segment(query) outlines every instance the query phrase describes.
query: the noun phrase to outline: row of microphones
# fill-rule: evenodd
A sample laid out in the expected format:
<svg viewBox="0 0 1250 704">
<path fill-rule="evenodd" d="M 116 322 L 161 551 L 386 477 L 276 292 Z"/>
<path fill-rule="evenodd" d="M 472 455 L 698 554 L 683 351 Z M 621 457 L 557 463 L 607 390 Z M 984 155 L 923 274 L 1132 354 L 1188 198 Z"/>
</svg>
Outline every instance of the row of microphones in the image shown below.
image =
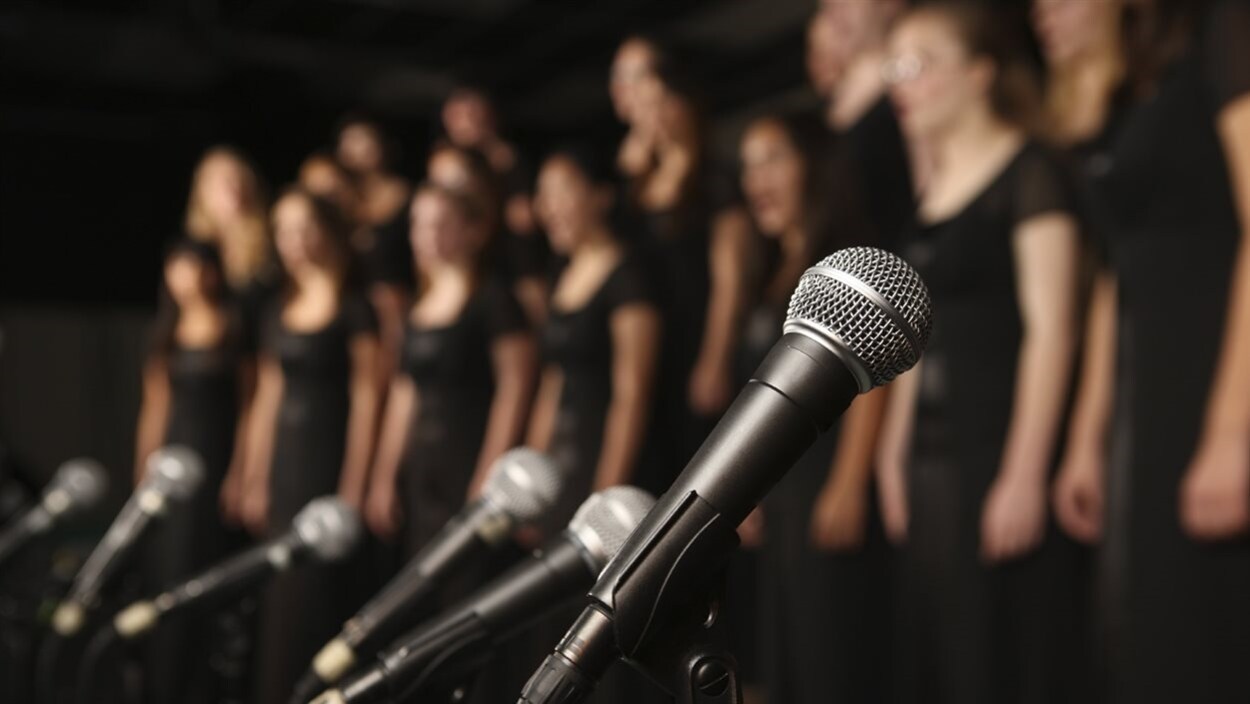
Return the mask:
<svg viewBox="0 0 1250 704">
<path fill-rule="evenodd" d="M 0 533 L 0 566 L 34 538 L 47 533 L 58 525 L 95 507 L 103 498 L 107 490 L 107 475 L 100 464 L 91 459 L 73 459 L 61 465 L 45 487 L 39 502 L 8 523 Z"/>
<path fill-rule="evenodd" d="M 63 637 L 74 636 L 83 627 L 87 614 L 97 606 L 102 592 L 121 568 L 151 524 L 166 515 L 172 502 L 181 502 L 192 496 L 203 481 L 204 470 L 202 461 L 197 454 L 187 448 L 172 446 L 153 453 L 147 460 L 144 477 L 105 534 L 79 570 L 68 593 L 55 610 L 52 623 L 57 634 Z"/>
<path fill-rule="evenodd" d="M 350 671 L 363 658 L 371 657 L 377 650 L 410 626 L 409 617 L 466 565 L 483 559 L 510 544 L 516 528 L 537 521 L 556 504 L 562 488 L 562 476 L 555 464 L 542 454 L 526 448 L 517 448 L 504 453 L 491 467 L 478 500 L 469 504 L 420 550 L 382 590 L 345 623 L 340 634 L 323 647 L 314 659 L 311 669 L 299 682 L 292 701 L 305 702 Z"/>
<path fill-rule="evenodd" d="M 439 616 L 415 629 L 373 660 L 371 664 L 315 700 L 316 704 L 360 704 L 395 701 L 417 701 L 417 696 L 439 685 L 456 684 L 482 667 L 502 642 L 558 608 L 570 604 L 585 592 L 653 504 L 655 499 L 642 489 L 620 485 L 595 493 L 583 503 L 564 531 L 526 559 Z"/>
<path fill-rule="evenodd" d="M 126 640 L 134 640 L 154 629 L 163 618 L 194 608 L 215 604 L 241 594 L 264 581 L 297 565 L 310 560 L 321 563 L 336 563 L 349 557 L 360 542 L 362 529 L 358 514 L 337 497 L 322 497 L 312 501 L 297 513 L 287 533 L 244 551 L 213 566 L 152 598 L 139 601 L 122 610 L 114 617 L 112 625 L 117 635 Z"/>
<path fill-rule="evenodd" d="M 669 693 L 684 701 L 715 694 L 715 701 L 737 701 L 740 697 L 731 659 L 711 651 L 683 651 L 673 640 L 701 638 L 718 618 L 714 582 L 737 544 L 736 527 L 860 392 L 885 384 L 918 363 L 931 331 L 930 294 L 917 273 L 898 257 L 874 248 L 854 248 L 838 251 L 804 273 L 791 299 L 783 334 L 674 483 L 650 511 L 590 590 L 588 606 L 524 687 L 521 704 L 571 704 L 586 700 L 608 668 L 619 659 L 644 666 L 657 660 Z"/>
</svg>

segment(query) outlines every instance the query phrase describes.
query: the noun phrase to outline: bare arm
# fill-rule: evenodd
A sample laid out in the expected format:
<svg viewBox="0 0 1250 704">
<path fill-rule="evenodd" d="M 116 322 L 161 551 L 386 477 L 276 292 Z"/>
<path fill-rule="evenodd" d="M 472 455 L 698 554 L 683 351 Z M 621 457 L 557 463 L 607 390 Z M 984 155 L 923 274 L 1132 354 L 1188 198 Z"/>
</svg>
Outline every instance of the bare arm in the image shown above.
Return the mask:
<svg viewBox="0 0 1250 704">
<path fill-rule="evenodd" d="M 368 478 L 368 497 L 364 515 L 372 531 L 377 535 L 388 538 L 396 533 L 400 524 L 400 518 L 397 500 L 397 481 L 402 457 L 414 415 L 419 409 L 419 399 L 415 383 L 408 375 L 397 375 L 392 382 L 385 404 L 373 469 Z"/>
<path fill-rule="evenodd" d="M 1077 224 L 1066 214 L 1052 213 L 1037 216 L 1018 225 L 1013 236 L 1017 289 L 1023 328 L 1011 415 L 998 475 L 985 501 L 982 518 L 982 554 L 989 561 L 1016 557 L 1038 545 L 1044 535 L 1047 513 L 1046 486 L 1069 389 L 1069 381 L 1075 354 L 1078 235 Z"/>
<path fill-rule="evenodd" d="M 658 311 L 646 304 L 630 304 L 617 309 L 610 318 L 613 350 L 612 373 L 612 396 L 605 419 L 604 438 L 595 476 L 595 490 L 630 482 L 640 445 L 645 435 L 659 344 L 660 324 Z"/>
<path fill-rule="evenodd" d="M 386 389 L 397 369 L 403 335 L 404 317 L 409 305 L 408 296 L 402 286 L 380 283 L 372 286 L 369 293 L 370 301 L 377 315 L 380 351 L 377 365 L 378 389 Z"/>
<path fill-rule="evenodd" d="M 372 458 L 380 397 L 378 369 L 379 345 L 377 338 L 371 335 L 357 335 L 350 341 L 351 373 L 350 404 L 344 465 L 340 477 L 338 494 L 349 504 L 358 508 L 362 506 Z"/>
<path fill-rule="evenodd" d="M 843 418 L 836 451 L 828 478 L 813 507 L 810 529 L 812 543 L 818 548 L 828 550 L 844 550 L 858 548 L 863 542 L 866 532 L 869 501 L 868 486 L 872 474 L 873 460 L 885 410 L 889 387 L 882 387 L 856 398 Z"/>
<path fill-rule="evenodd" d="M 708 416 L 719 411 L 729 403 L 732 392 L 730 384 L 733 351 L 738 326 L 744 303 L 745 264 L 750 227 L 748 216 L 740 207 L 718 213 L 713 224 L 712 241 L 709 256 L 711 284 L 706 321 L 700 350 L 690 381 L 689 397 L 693 409 Z"/>
<path fill-rule="evenodd" d="M 255 535 L 265 532 L 269 498 L 268 491 L 277 418 L 283 392 L 284 383 L 281 369 L 276 359 L 264 355 L 260 358 L 257 376 L 257 389 L 249 415 L 246 447 L 247 454 L 242 481 L 241 515 L 244 523 Z"/>
<path fill-rule="evenodd" d="M 249 432 L 249 418 L 253 404 L 256 388 L 257 366 L 255 360 L 250 358 L 240 363 L 238 383 L 239 402 L 232 454 L 226 475 L 223 480 L 219 498 L 219 504 L 223 515 L 228 522 L 234 524 L 240 522 L 241 498 L 248 454 L 247 444 Z"/>
<path fill-rule="evenodd" d="M 160 447 L 164 439 L 168 422 L 170 398 L 168 369 L 163 360 L 152 358 L 145 364 L 142 374 L 142 401 L 137 426 L 135 452 L 134 480 L 136 484 L 142 480 L 146 465 L 147 458 Z"/>
<path fill-rule="evenodd" d="M 1180 503 L 1182 524 L 1190 536 L 1200 539 L 1221 539 L 1244 533 L 1250 525 L 1250 95 L 1244 95 L 1223 108 L 1217 117 L 1217 127 L 1226 159 L 1240 227 L 1240 236 L 1234 261 L 1223 338 L 1206 408 L 1202 432 L 1195 455 L 1186 473 Z"/>
<path fill-rule="evenodd" d="M 499 456 L 516 445 L 525 432 L 525 422 L 533 391 L 537 351 L 532 335 L 522 332 L 497 338 L 491 350 L 495 381 L 495 389 L 476 469 L 469 488 L 469 498 L 476 497 L 492 465 Z"/>
<path fill-rule="evenodd" d="M 911 443 L 915 412 L 924 363 L 922 359 L 913 369 L 900 376 L 890 385 L 877 452 L 878 489 L 883 521 L 888 535 L 893 542 L 900 542 L 906 539 L 909 509 L 905 473 L 907 456 Z"/>
</svg>

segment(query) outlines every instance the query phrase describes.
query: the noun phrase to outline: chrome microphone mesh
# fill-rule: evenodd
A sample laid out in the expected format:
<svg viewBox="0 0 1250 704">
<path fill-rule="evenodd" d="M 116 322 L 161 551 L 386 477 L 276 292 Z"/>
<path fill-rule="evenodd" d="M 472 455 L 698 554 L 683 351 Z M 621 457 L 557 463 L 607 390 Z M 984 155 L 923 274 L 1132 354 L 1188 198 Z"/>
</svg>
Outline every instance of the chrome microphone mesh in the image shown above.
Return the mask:
<svg viewBox="0 0 1250 704">
<path fill-rule="evenodd" d="M 593 494 L 581 505 L 570 522 L 568 530 L 582 543 L 600 571 L 620 549 L 634 529 L 655 503 L 655 499 L 646 491 L 630 486 L 615 486 Z"/>
<path fill-rule="evenodd" d="M 493 465 L 483 487 L 482 496 L 492 504 L 509 515 L 516 522 L 522 523 L 536 521 L 553 506 L 560 494 L 562 479 L 560 472 L 549 457 L 537 451 L 524 447 L 511 450 L 502 455 Z"/>
<path fill-rule="evenodd" d="M 94 460 L 82 458 L 68 461 L 60 467 L 44 493 L 46 503 L 52 496 L 54 492 L 61 492 L 62 496 L 56 498 L 59 511 L 76 510 L 84 510 L 92 507 L 103 498 L 107 487 L 107 475 L 103 467 Z"/>
<path fill-rule="evenodd" d="M 347 557 L 354 549 L 361 537 L 362 529 L 359 517 L 355 510 L 336 497 L 328 496 L 315 499 L 307 504 L 293 519 L 293 526 L 300 539 L 309 547 L 318 560 L 325 562 L 333 562 Z"/>
<path fill-rule="evenodd" d="M 203 480 L 205 472 L 202 461 L 198 454 L 189 448 L 181 446 L 167 446 L 153 453 L 147 461 L 147 475 L 143 483 L 148 488 L 163 496 L 184 501 L 194 495 Z"/>
<path fill-rule="evenodd" d="M 845 362 L 855 376 L 861 392 L 887 383 L 916 364 L 925 348 L 932 326 L 930 297 L 926 286 L 914 269 L 897 256 L 876 248 L 858 247 L 840 250 L 822 260 L 804 273 L 790 301 L 784 331 L 804 334 L 827 346 Z"/>
</svg>

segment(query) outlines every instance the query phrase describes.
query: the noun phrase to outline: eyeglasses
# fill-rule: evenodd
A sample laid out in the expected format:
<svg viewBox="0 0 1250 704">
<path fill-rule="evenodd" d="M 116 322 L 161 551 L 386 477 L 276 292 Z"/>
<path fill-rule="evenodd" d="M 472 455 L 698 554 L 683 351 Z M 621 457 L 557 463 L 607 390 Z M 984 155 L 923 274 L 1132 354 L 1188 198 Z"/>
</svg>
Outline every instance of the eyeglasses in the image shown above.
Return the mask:
<svg viewBox="0 0 1250 704">
<path fill-rule="evenodd" d="M 922 75 L 931 65 L 931 60 L 918 53 L 907 53 L 887 59 L 881 66 L 881 75 L 884 82 L 888 85 L 898 85 L 915 79 Z"/>
</svg>

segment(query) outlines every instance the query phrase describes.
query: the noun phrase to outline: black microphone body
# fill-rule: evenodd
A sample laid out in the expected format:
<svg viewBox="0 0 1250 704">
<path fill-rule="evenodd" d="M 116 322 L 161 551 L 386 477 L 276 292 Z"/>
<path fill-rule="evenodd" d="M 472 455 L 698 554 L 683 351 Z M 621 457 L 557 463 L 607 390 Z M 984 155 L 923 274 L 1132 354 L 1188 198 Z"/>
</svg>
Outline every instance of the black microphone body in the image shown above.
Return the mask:
<svg viewBox="0 0 1250 704">
<path fill-rule="evenodd" d="M 0 564 L 2 564 L 30 540 L 46 532 L 52 528 L 54 521 L 53 515 L 41 504 L 36 504 L 21 513 L 18 517 L 9 522 L 0 533 Z"/>
<path fill-rule="evenodd" d="M 497 646 L 518 631 L 583 595 L 597 575 L 589 565 L 582 546 L 565 533 L 534 553 L 532 558 L 513 567 L 489 585 L 470 596 L 463 605 L 420 627 L 404 638 L 401 644 L 378 657 L 374 666 L 340 688 L 342 702 L 358 704 L 404 700 L 410 690 L 440 683 L 454 683 L 479 669 L 490 657 Z"/>
<path fill-rule="evenodd" d="M 461 566 L 471 563 L 493 548 L 493 544 L 483 538 L 481 526 L 494 521 L 495 509 L 483 501 L 478 501 L 450 522 L 372 599 L 353 618 L 346 622 L 340 637 L 352 650 L 361 653 L 375 649 L 388 642 L 404 629 L 407 619 L 441 584 L 444 576 L 455 574 Z"/>
</svg>

